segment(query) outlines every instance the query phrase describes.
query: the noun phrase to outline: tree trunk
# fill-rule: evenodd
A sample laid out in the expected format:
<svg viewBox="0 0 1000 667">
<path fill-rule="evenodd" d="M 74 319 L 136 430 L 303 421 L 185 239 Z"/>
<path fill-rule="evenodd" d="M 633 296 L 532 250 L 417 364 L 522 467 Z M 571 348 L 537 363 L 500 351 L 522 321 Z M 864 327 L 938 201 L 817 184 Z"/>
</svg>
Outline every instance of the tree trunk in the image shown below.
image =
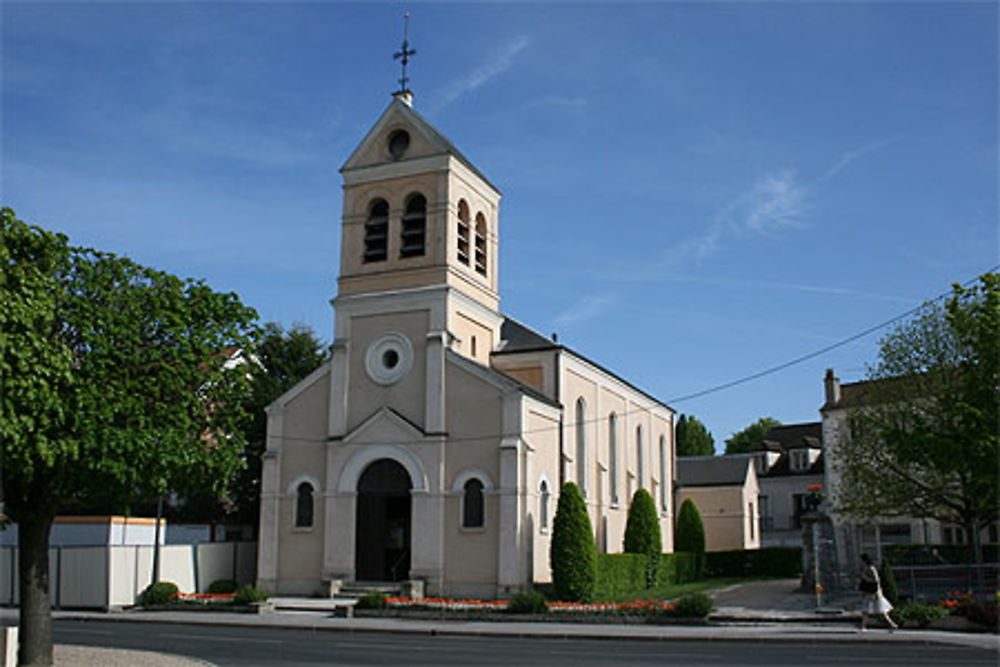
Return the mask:
<svg viewBox="0 0 1000 667">
<path fill-rule="evenodd" d="M 53 665 L 53 648 L 49 561 L 49 536 L 53 518 L 52 514 L 36 515 L 22 518 L 18 525 L 19 592 L 20 596 L 19 623 L 19 651 L 18 662 L 21 667 L 48 666 Z"/>
<path fill-rule="evenodd" d="M 969 535 L 973 559 L 975 565 L 976 579 L 974 588 L 976 592 L 977 596 L 985 595 L 984 564 L 984 559 L 980 531 L 980 525 L 976 520 L 971 520 L 966 523 L 966 530 Z"/>
</svg>

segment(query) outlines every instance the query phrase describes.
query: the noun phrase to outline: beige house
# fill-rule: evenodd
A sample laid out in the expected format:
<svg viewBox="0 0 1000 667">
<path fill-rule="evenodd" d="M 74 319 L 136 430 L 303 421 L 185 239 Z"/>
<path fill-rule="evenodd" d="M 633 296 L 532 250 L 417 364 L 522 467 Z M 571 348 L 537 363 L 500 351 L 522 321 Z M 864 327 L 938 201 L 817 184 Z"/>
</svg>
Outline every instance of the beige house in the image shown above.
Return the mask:
<svg viewBox="0 0 1000 667">
<path fill-rule="evenodd" d="M 678 457 L 678 506 L 690 498 L 699 511 L 704 526 L 706 551 L 717 551 L 741 549 L 759 549 L 761 544 L 759 497 L 760 493 L 754 462 L 756 457 L 749 455 L 731 455 L 723 456 Z"/>
<path fill-rule="evenodd" d="M 629 496 L 643 486 L 658 500 L 664 549 L 672 550 L 674 451 L 672 410 L 603 367 L 502 314 L 498 309 L 499 191 L 457 149 L 413 109 L 411 93 L 400 92 L 343 166 L 343 208 L 339 287 L 331 360 L 268 407 L 268 438 L 262 481 L 258 584 L 281 594 L 311 594 L 356 581 L 422 581 L 428 594 L 490 597 L 509 594 L 550 579 L 548 556 L 553 516 L 562 481 L 575 481 L 584 491 L 599 550 L 620 552 Z"/>
</svg>

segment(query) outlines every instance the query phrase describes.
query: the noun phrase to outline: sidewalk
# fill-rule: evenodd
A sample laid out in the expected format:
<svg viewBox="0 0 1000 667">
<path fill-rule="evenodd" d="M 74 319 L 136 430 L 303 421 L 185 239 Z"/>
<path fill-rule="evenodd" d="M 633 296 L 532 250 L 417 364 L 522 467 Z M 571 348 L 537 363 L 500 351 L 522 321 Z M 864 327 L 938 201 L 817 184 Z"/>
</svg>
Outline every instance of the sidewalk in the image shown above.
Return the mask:
<svg viewBox="0 0 1000 667">
<path fill-rule="evenodd" d="M 528 637 L 563 639 L 627 639 L 645 641 L 777 641 L 819 643 L 854 642 L 890 642 L 947 644 L 1000 651 L 1000 639 L 996 634 L 951 632 L 931 630 L 901 630 L 893 633 L 875 628 L 863 634 L 856 630 L 858 602 L 856 594 L 824 601 L 817 612 L 814 596 L 799 592 L 797 580 L 774 580 L 736 585 L 713 593 L 716 607 L 707 625 L 646 625 L 505 621 L 422 620 L 394 618 L 345 618 L 332 616 L 331 600 L 279 598 L 282 603 L 309 609 L 258 615 L 216 612 L 174 611 L 157 612 L 133 611 L 112 613 L 64 611 L 53 612 L 56 619 L 86 619 L 94 621 L 202 624 L 206 625 L 310 629 L 315 631 L 408 633 L 455 636 Z M 142 662 L 130 663 L 150 667 L 164 667 L 177 664 L 172 656 L 161 656 L 165 662 L 157 662 L 154 654 L 147 654 Z M 16 610 L 0 610 L 0 620 L 16 622 Z"/>
</svg>

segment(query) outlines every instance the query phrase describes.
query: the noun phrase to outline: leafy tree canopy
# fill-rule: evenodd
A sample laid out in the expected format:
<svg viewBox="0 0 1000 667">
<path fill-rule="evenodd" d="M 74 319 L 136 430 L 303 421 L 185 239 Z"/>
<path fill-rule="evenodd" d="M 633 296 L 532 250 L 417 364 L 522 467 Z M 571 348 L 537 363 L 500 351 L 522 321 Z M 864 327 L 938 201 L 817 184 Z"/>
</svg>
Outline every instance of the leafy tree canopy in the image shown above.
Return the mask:
<svg viewBox="0 0 1000 667">
<path fill-rule="evenodd" d="M 201 281 L 183 280 L 110 254 L 70 247 L 67 237 L 21 222 L 9 208 L 0 211 L 2 225 L 0 301 L 0 373 L 3 379 L 0 406 L 3 502 L 6 514 L 19 524 L 21 611 L 21 662 L 32 664 L 51 663 L 51 621 L 48 588 L 48 532 L 57 507 L 81 494 L 112 490 L 121 497 L 197 483 L 220 492 L 241 463 L 242 443 L 233 437 L 243 419 L 242 408 L 249 384 L 238 354 L 248 346 L 256 314 L 233 294 L 217 294 Z"/>
<path fill-rule="evenodd" d="M 676 426 L 677 456 L 709 456 L 715 453 L 715 445 L 713 436 L 707 429 L 702 422 L 692 415 L 681 414 Z"/>
<path fill-rule="evenodd" d="M 988 273 L 972 288 L 955 285 L 946 301 L 927 303 L 915 317 L 897 327 L 880 342 L 879 361 L 869 369 L 868 379 L 849 411 L 848 435 L 837 444 L 833 458 L 841 480 L 837 488 L 837 509 L 852 516 L 869 517 L 892 515 L 934 518 L 963 525 L 977 539 L 981 529 L 998 520 L 998 477 L 997 472 L 1000 414 L 997 389 L 1000 371 L 1000 274 Z"/>
<path fill-rule="evenodd" d="M 763 417 L 740 431 L 733 434 L 730 438 L 725 441 L 726 446 L 725 450 L 725 454 L 745 453 L 749 452 L 753 446 L 760 444 L 768 432 L 773 428 L 781 425 L 781 422 L 770 417 Z"/>
</svg>

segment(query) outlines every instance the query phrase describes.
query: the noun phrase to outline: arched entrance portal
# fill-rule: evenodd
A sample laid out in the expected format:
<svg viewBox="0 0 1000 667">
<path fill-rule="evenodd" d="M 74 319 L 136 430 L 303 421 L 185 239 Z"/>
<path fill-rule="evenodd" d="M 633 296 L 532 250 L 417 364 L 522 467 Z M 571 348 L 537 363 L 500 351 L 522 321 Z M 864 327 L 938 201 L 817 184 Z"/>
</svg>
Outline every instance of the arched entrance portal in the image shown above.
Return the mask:
<svg viewBox="0 0 1000 667">
<path fill-rule="evenodd" d="M 362 581 L 401 581 L 409 578 L 410 561 L 411 505 L 411 480 L 405 468 L 394 460 L 380 459 L 370 464 L 360 477 L 357 485 L 356 540 L 356 579 Z"/>
</svg>

